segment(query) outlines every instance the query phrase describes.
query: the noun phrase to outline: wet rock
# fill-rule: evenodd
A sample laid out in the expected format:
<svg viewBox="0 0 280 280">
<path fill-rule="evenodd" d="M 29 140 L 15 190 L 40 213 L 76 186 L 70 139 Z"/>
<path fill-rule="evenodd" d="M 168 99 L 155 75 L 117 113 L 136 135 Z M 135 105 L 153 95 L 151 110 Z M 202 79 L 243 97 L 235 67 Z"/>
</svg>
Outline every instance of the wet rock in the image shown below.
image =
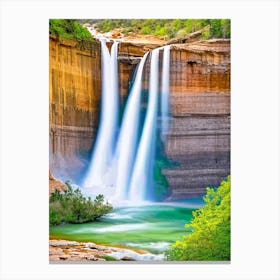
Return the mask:
<svg viewBox="0 0 280 280">
<path fill-rule="evenodd" d="M 135 259 L 132 259 L 134 258 L 127 256 L 122 257 L 120 260 L 125 261 L 135 261 Z"/>
<path fill-rule="evenodd" d="M 55 241 L 51 241 L 50 240 L 49 245 L 55 247 L 59 247 L 64 246 L 62 247 L 71 246 L 76 246 L 80 245 L 80 243 L 75 241 L 58 240 L 57 240 L 53 240 Z"/>
</svg>

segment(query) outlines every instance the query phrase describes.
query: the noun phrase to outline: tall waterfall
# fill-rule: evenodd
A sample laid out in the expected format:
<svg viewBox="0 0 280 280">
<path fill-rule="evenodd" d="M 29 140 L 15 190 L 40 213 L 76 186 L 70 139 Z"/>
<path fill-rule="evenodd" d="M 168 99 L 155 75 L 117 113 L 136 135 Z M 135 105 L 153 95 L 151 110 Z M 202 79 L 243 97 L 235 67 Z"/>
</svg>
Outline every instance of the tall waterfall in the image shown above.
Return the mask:
<svg viewBox="0 0 280 280">
<path fill-rule="evenodd" d="M 127 192 L 134 162 L 137 149 L 137 143 L 139 126 L 140 108 L 141 104 L 142 76 L 143 70 L 148 53 L 146 53 L 141 60 L 140 64 L 137 70 L 136 77 L 132 88 L 128 98 L 122 122 L 122 124 L 118 140 L 115 163 L 116 165 L 116 198 L 122 200 L 127 199 Z"/>
<path fill-rule="evenodd" d="M 105 39 L 101 39 L 102 80 L 101 111 L 97 135 L 90 165 L 86 178 L 83 183 L 83 186 L 90 191 L 95 186 L 105 186 L 106 184 L 104 177 L 107 171 L 112 159 L 115 147 L 118 126 L 119 114 L 119 104 L 118 81 L 118 69 L 117 58 L 118 42 L 114 42 L 111 49 L 111 56 L 107 47 Z"/>
<path fill-rule="evenodd" d="M 163 55 L 162 77 L 161 100 L 161 123 L 162 121 L 161 128 L 161 138 L 164 142 L 165 138 L 165 134 L 167 133 L 169 126 L 169 95 L 170 65 L 170 46 L 166 46 L 162 49 L 164 50 Z"/>
<path fill-rule="evenodd" d="M 153 167 L 155 154 L 156 134 L 157 115 L 158 109 L 158 82 L 159 54 L 159 49 L 152 50 L 151 64 L 150 75 L 148 105 L 143 129 L 137 153 L 135 164 L 133 170 L 130 186 L 129 193 L 129 199 L 134 202 L 140 202 L 145 200 L 146 194 L 146 188 L 153 188 Z"/>
<path fill-rule="evenodd" d="M 117 133 L 119 118 L 118 68 L 117 58 L 118 48 L 118 43 L 114 42 L 111 49 L 111 55 L 110 55 L 105 39 L 101 41 L 102 65 L 102 87 L 101 112 L 98 131 L 92 156 L 91 162 L 84 185 L 87 191 L 96 194 L 96 189 L 102 193 L 106 193 L 105 189 L 111 189 L 115 193 L 110 197 L 119 201 L 128 200 L 134 203 L 143 202 L 155 187 L 154 176 L 154 168 L 156 153 L 156 147 L 158 131 L 157 122 L 160 113 L 161 124 L 160 129 L 160 134 L 163 141 L 168 130 L 169 98 L 170 46 L 161 47 L 153 50 L 151 53 L 151 61 L 150 65 L 148 102 L 142 131 L 140 131 L 141 98 L 143 72 L 148 53 L 143 56 L 137 70 L 135 80 L 129 94 L 123 116 L 122 123 L 119 134 L 117 139 Z M 162 84 L 160 89 L 159 80 L 159 51 L 163 49 L 162 77 L 161 75 Z M 103 188 L 107 186 L 111 186 L 114 188 Z"/>
</svg>

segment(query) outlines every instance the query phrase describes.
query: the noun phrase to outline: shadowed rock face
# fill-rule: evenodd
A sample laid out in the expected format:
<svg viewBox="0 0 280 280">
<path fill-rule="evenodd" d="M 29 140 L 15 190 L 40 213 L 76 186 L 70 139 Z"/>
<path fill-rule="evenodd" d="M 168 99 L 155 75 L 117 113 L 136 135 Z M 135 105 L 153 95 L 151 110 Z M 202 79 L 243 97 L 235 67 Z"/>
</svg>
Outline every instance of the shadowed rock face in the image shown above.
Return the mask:
<svg viewBox="0 0 280 280">
<path fill-rule="evenodd" d="M 206 185 L 216 185 L 230 173 L 230 40 L 213 40 L 173 45 L 171 49 L 170 90 L 171 116 L 171 128 L 168 134 L 165 149 L 166 155 L 180 164 L 176 168 L 162 170 L 170 184 L 171 192 L 170 199 L 199 196 L 204 193 Z M 50 38 L 50 150 L 50 170 L 55 177 L 65 180 L 70 179 L 77 184 L 86 170 L 97 129 L 101 87 L 101 68 L 100 43 L 95 41 L 89 46 L 79 46 L 73 41 L 59 41 L 54 38 Z M 135 67 L 145 52 L 158 46 L 144 44 L 120 43 L 119 48 L 119 83 L 120 93 L 123 101 L 128 91 L 130 79 Z M 148 72 L 144 74 L 144 86 L 148 86 Z"/>
<path fill-rule="evenodd" d="M 165 151 L 169 158 L 179 163 L 179 166 L 173 169 L 167 169 L 163 171 L 166 176 L 171 187 L 171 198 L 174 199 L 185 197 L 194 197 L 205 193 L 205 186 L 217 186 L 221 180 L 227 176 L 230 172 L 230 119 L 228 115 L 220 115 L 214 116 L 210 115 L 193 115 L 189 116 L 181 117 L 172 116 L 171 129 L 168 135 L 166 144 Z"/>
</svg>

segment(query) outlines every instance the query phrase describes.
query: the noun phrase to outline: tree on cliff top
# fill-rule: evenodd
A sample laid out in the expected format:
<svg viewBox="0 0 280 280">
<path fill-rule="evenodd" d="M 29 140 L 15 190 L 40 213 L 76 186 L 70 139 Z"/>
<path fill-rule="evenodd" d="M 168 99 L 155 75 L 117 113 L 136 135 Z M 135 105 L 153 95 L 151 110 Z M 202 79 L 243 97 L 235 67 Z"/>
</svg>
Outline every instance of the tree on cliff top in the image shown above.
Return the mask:
<svg viewBox="0 0 280 280">
<path fill-rule="evenodd" d="M 83 40 L 89 41 L 93 40 L 93 38 L 90 32 L 86 28 L 81 25 L 80 25 L 78 21 L 73 19 L 50 19 L 49 22 L 49 34 L 51 34 L 55 35 L 61 39 L 73 39 L 79 41 L 85 41 Z"/>
<path fill-rule="evenodd" d="M 190 223 L 184 226 L 192 232 L 184 236 L 182 240 L 176 241 L 166 253 L 168 260 L 174 260 L 183 261 L 187 260 L 198 261 L 230 260 L 230 175 L 226 180 L 222 181 L 220 185 L 217 189 L 211 188 L 207 188 L 207 194 L 204 196 L 205 206 L 193 212 L 193 218 Z"/>
</svg>

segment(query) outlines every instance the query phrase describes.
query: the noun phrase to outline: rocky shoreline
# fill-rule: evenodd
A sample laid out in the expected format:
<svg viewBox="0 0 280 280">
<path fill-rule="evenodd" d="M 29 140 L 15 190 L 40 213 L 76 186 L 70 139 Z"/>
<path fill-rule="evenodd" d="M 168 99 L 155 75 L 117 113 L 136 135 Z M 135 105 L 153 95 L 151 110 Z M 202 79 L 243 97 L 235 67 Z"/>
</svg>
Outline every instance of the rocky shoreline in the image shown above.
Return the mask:
<svg viewBox="0 0 280 280">
<path fill-rule="evenodd" d="M 83 262 L 102 261 L 159 261 L 164 260 L 164 254 L 153 254 L 146 251 L 137 252 L 132 250 L 119 248 L 100 245 L 90 242 L 81 242 L 57 239 L 51 239 L 49 242 L 49 259 L 50 263 L 62 262 L 67 261 Z"/>
</svg>

